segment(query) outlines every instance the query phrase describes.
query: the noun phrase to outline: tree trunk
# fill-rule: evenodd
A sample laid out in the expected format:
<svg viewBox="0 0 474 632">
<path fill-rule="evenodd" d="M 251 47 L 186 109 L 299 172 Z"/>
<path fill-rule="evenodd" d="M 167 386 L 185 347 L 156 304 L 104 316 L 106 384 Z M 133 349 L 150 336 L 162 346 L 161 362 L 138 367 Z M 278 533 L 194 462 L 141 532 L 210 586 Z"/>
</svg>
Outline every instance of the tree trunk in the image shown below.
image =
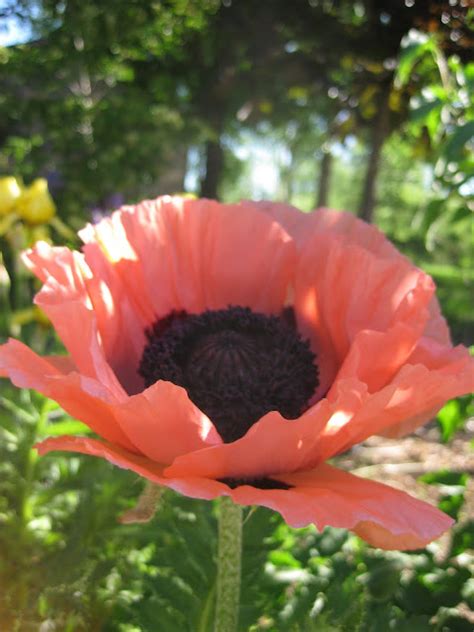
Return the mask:
<svg viewBox="0 0 474 632">
<path fill-rule="evenodd" d="M 376 201 L 376 182 L 380 164 L 381 153 L 384 142 L 388 136 L 390 131 L 389 120 L 389 98 L 391 83 L 382 92 L 379 104 L 379 108 L 374 123 L 372 139 L 361 202 L 359 208 L 359 218 L 372 223 Z"/>
<path fill-rule="evenodd" d="M 184 191 L 184 181 L 186 173 L 187 156 L 188 148 L 186 145 L 175 147 L 173 152 L 167 152 L 167 162 L 169 166 L 160 173 L 158 180 L 158 189 L 159 195 L 168 194 L 174 194 Z M 152 183 L 151 190 L 156 187 L 156 183 Z M 147 190 L 146 196 L 151 195 Z"/>
<path fill-rule="evenodd" d="M 222 176 L 224 163 L 224 156 L 222 147 L 219 139 L 217 140 L 209 140 L 206 144 L 206 172 L 201 184 L 200 196 L 211 199 L 218 199 L 218 188 Z"/>
<path fill-rule="evenodd" d="M 316 208 L 328 206 L 328 198 L 330 179 L 332 167 L 332 153 L 328 150 L 323 151 L 323 155 L 320 166 L 320 171 L 316 204 Z"/>
<path fill-rule="evenodd" d="M 294 185 L 294 151 L 291 144 L 287 147 L 289 154 L 289 158 L 287 164 L 281 164 L 279 169 L 280 175 L 280 185 L 278 195 L 288 203 L 290 204 L 293 195 Z"/>
</svg>

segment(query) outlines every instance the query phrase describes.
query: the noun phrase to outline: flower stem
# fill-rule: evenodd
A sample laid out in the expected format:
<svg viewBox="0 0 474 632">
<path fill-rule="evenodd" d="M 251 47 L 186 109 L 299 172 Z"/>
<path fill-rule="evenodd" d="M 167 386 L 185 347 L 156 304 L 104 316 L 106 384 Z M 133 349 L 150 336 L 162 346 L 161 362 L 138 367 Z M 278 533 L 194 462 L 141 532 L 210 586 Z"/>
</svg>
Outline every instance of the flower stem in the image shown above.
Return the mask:
<svg viewBox="0 0 474 632">
<path fill-rule="evenodd" d="M 222 497 L 220 501 L 218 535 L 217 597 L 215 615 L 214 632 L 236 632 L 238 628 L 238 620 L 240 596 L 242 544 L 242 507 L 233 503 L 229 497 Z"/>
</svg>

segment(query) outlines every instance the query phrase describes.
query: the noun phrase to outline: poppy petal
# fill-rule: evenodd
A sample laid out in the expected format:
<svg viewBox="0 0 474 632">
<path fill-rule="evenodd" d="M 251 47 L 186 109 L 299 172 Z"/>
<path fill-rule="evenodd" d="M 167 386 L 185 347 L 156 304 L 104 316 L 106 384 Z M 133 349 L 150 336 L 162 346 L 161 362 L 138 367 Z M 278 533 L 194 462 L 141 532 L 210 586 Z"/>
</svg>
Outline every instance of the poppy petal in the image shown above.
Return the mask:
<svg viewBox="0 0 474 632">
<path fill-rule="evenodd" d="M 72 360 L 69 356 L 57 355 L 52 355 L 48 356 L 43 356 L 42 359 L 46 361 L 50 365 L 56 369 L 59 373 L 66 374 L 70 373 L 77 370 L 75 365 Z M 6 368 L 2 366 L 1 355 L 2 345 L 0 345 L 0 377 L 8 377 L 8 372 Z"/>
<path fill-rule="evenodd" d="M 313 221 L 313 213 L 305 213 L 293 206 L 286 204 L 263 200 L 261 201 L 245 201 L 245 205 L 252 205 L 256 210 L 266 213 L 274 220 L 278 222 L 293 239 L 298 246 L 301 247 L 307 238 Z"/>
<path fill-rule="evenodd" d="M 265 201 L 251 203 L 257 208 L 267 213 L 282 225 L 285 229 L 295 240 L 298 246 L 302 247 L 310 236 L 316 233 L 325 234 L 327 239 L 335 236 L 344 237 L 346 243 L 357 245 L 379 256 L 391 258 L 393 257 L 402 258 L 400 254 L 377 227 L 361 220 L 352 213 L 343 211 L 338 211 L 321 207 L 309 212 L 303 212 L 293 206 Z"/>
<path fill-rule="evenodd" d="M 320 531 L 326 526 L 330 526 L 350 529 L 372 545 L 380 548 L 405 550 L 421 548 L 438 537 L 455 522 L 448 516 L 434 507 L 393 488 L 377 482 L 361 478 L 326 464 L 325 463 L 312 471 L 295 473 L 276 477 L 284 482 L 295 487 L 287 491 L 293 495 L 292 502 L 287 504 L 285 492 L 278 496 L 276 489 L 270 506 L 263 500 L 259 502 L 256 497 L 252 500 L 248 491 L 245 499 L 258 504 L 263 504 L 279 511 L 290 526 L 299 527 L 314 523 Z M 242 497 L 238 494 L 234 499 L 241 503 Z"/>
<path fill-rule="evenodd" d="M 313 464 L 318 444 L 318 438 L 331 414 L 332 409 L 326 399 L 317 404 L 297 419 L 289 421 L 276 412 L 269 413 L 252 426 L 245 436 L 235 442 L 214 446 L 180 456 L 164 471 L 168 477 L 181 477 L 194 476 L 212 478 L 229 478 L 262 477 L 283 471 L 292 471 Z"/>
<path fill-rule="evenodd" d="M 284 227 L 287 232 L 294 238 L 298 246 L 302 248 L 310 236 L 316 233 L 324 234 L 327 240 L 337 236 L 344 239 L 345 243 L 358 246 L 381 258 L 395 259 L 406 263 L 407 259 L 395 248 L 378 228 L 361 220 L 351 213 L 324 208 L 319 208 L 309 213 L 305 213 L 289 205 L 266 202 L 254 202 L 255 207 L 269 214 Z M 441 343 L 450 344 L 450 334 L 445 320 L 441 314 L 437 298 L 433 297 L 429 305 L 430 315 L 426 326 L 425 335 L 433 338 Z"/>
<path fill-rule="evenodd" d="M 97 319 L 86 286 L 87 279 L 91 274 L 81 254 L 62 247 L 52 247 L 42 241 L 23 255 L 24 263 L 45 283 L 35 298 L 35 302 L 47 315 L 71 356 L 74 363 L 81 374 L 96 378 L 118 397 L 125 395 L 122 388 L 106 359 L 97 325 Z"/>
<path fill-rule="evenodd" d="M 445 363 L 436 369 L 429 369 L 423 365 L 405 365 L 388 386 L 371 395 L 367 393 L 361 395 L 361 401 L 346 418 L 342 424 L 333 424 L 329 422 L 322 432 L 319 443 L 320 459 L 324 460 L 343 451 L 375 434 L 380 434 L 391 437 L 398 437 L 413 431 L 428 420 L 450 399 L 474 391 L 474 361 L 464 347 L 452 349 L 449 356 L 444 355 Z M 339 393 L 334 392 L 335 401 L 333 405 L 341 407 L 337 400 L 350 388 L 354 391 L 354 380 L 340 380 L 337 387 Z"/>
<path fill-rule="evenodd" d="M 429 304 L 434 292 L 434 285 L 429 277 L 406 262 L 388 258 L 382 259 L 357 246 L 349 245 L 336 236 L 331 240 L 317 234 L 308 240 L 302 251 L 295 282 L 295 308 L 299 329 L 309 338 L 318 357 L 321 377 L 320 392 L 325 393 L 340 369 L 342 377 L 356 377 L 367 384 L 370 392 L 387 383 L 414 350 L 424 330 L 429 314 Z M 363 342 L 370 346 L 366 352 Z"/>
<path fill-rule="evenodd" d="M 359 219 L 351 213 L 332 210 L 332 209 L 319 208 L 310 214 L 314 217 L 312 228 L 315 232 L 326 232 L 343 237 L 348 244 L 356 245 L 365 249 L 378 257 L 394 259 L 404 264 L 410 263 L 408 259 L 398 251 L 378 228 Z M 450 344 L 450 336 L 446 321 L 442 316 L 437 298 L 433 296 L 429 304 L 429 316 L 426 326 L 425 335 L 433 338 L 442 343 Z"/>
<path fill-rule="evenodd" d="M 80 253 L 70 251 L 66 248 L 55 248 L 41 242 L 24 255 L 25 262 L 45 284 L 34 300 L 50 317 L 66 347 L 74 358 L 77 366 L 82 373 L 108 380 L 109 388 L 115 380 L 108 365 L 112 367 L 120 382 L 126 386 L 128 392 L 136 392 L 143 389 L 143 379 L 136 373 L 145 340 L 144 330 L 130 306 L 130 302 L 125 294 L 111 291 L 109 284 L 114 281 L 103 274 L 93 275 Z"/>
<path fill-rule="evenodd" d="M 52 451 L 60 451 L 75 452 L 94 456 L 105 459 L 117 466 L 123 469 L 132 469 L 142 476 L 158 484 L 162 484 L 164 480 L 162 474 L 163 466 L 140 455 L 134 454 L 119 446 L 87 437 L 63 435 L 58 437 L 50 437 L 39 443 L 34 446 L 40 455 L 44 455 Z"/>
<path fill-rule="evenodd" d="M 111 407 L 113 397 L 102 384 L 92 379 L 74 372 L 63 374 L 57 364 L 49 362 L 47 358 L 40 357 L 25 345 L 19 341 L 11 339 L 5 344 L 0 346 L 0 373 L 9 377 L 17 387 L 34 389 L 59 403 L 70 415 L 79 419 L 88 425 L 92 430 L 108 440 L 136 452 L 136 448 L 120 427 L 113 414 Z"/>
<path fill-rule="evenodd" d="M 46 361 L 57 369 L 60 373 L 67 374 L 77 370 L 77 368 L 73 361 L 71 357 L 64 355 L 51 355 L 49 356 L 43 356 Z"/>
<path fill-rule="evenodd" d="M 19 341 L 11 340 L 0 348 L 0 374 L 9 377 L 15 385 L 25 388 L 32 388 L 56 401 L 72 416 L 81 420 L 95 432 L 105 439 L 134 452 L 139 452 L 159 462 L 170 463 L 178 455 L 222 442 L 220 437 L 208 418 L 190 401 L 184 389 L 168 382 L 158 382 L 138 395 L 118 400 L 97 381 L 74 372 L 63 373 L 57 362 L 49 362 L 47 358 L 41 358 Z"/>
<path fill-rule="evenodd" d="M 59 437 L 51 437 L 35 445 L 40 455 L 53 451 L 63 451 L 79 453 L 102 458 L 120 468 L 130 470 L 158 485 L 163 485 L 187 496 L 209 500 L 224 494 L 228 489 L 226 485 L 214 480 L 201 478 L 171 479 L 163 476 L 163 465 L 140 455 L 134 454 L 116 445 L 85 437 L 63 435 Z"/>
<path fill-rule="evenodd" d="M 129 398 L 114 409 L 114 413 L 122 429 L 143 455 L 155 461 L 170 464 L 177 456 L 222 443 L 220 436 L 206 415 L 197 408 L 189 398 L 184 388 L 166 381 L 159 381 L 142 392 Z"/>
<path fill-rule="evenodd" d="M 460 396 L 474 392 L 474 358 L 470 357 L 468 350 L 460 346 L 450 350 L 450 360 L 438 369 L 427 374 L 418 364 L 417 367 L 421 377 L 418 386 L 419 390 L 418 397 L 411 400 L 413 407 L 410 412 L 406 403 L 406 413 L 404 418 L 399 417 L 398 423 L 393 423 L 377 433 L 390 438 L 399 438 L 414 431 L 423 424 L 434 417 L 447 401 Z M 411 377 L 417 379 L 414 368 Z"/>
<path fill-rule="evenodd" d="M 388 384 L 398 371 L 408 360 L 415 347 L 421 329 L 402 322 L 396 324 L 385 332 L 366 330 L 360 332 L 356 335 L 347 355 L 328 394 L 328 399 L 333 399 L 333 392 L 337 387 L 339 381 L 348 378 L 354 378 L 366 384 L 370 392 L 376 392 Z"/>
<path fill-rule="evenodd" d="M 313 218 L 312 229 L 316 232 L 326 234 L 326 238 L 338 236 L 339 238 L 343 238 L 348 245 L 356 245 L 381 258 L 397 259 L 407 261 L 386 237 L 382 231 L 372 224 L 369 224 L 356 217 L 353 213 L 320 207 L 310 214 Z"/>
<path fill-rule="evenodd" d="M 327 465 L 322 465 L 312 471 L 281 475 L 277 479 L 291 486 L 288 490 L 278 489 L 262 489 L 249 485 L 242 485 L 233 489 L 218 481 L 199 477 L 173 478 L 164 476 L 163 466 L 144 457 L 132 454 L 121 448 L 89 438 L 64 436 L 47 439 L 36 446 L 41 455 L 53 450 L 63 450 L 82 453 L 104 458 L 119 467 L 129 469 L 157 484 L 166 486 L 192 497 L 210 500 L 222 495 L 230 496 L 237 504 L 264 506 L 279 512 L 290 526 L 299 527 L 314 523 L 320 531 L 328 526 L 350 529 L 372 545 L 386 549 L 415 549 L 424 547 L 428 543 L 439 536 L 455 522 L 443 513 L 428 504 L 415 499 L 404 493 L 382 484 L 357 477 Z"/>
<path fill-rule="evenodd" d="M 125 207 L 94 226 L 90 225 L 80 233 L 84 241 L 86 258 L 93 271 L 109 266 L 113 268 L 137 310 L 141 310 L 142 318 L 150 324 L 159 316 L 181 310 L 193 313 L 235 305 L 248 306 L 256 311 L 276 313 L 284 303 L 295 262 L 295 248 L 291 239 L 278 223 L 248 204 L 222 205 L 210 200 L 190 200 L 165 196 L 155 201 L 144 202 L 136 207 Z"/>
</svg>

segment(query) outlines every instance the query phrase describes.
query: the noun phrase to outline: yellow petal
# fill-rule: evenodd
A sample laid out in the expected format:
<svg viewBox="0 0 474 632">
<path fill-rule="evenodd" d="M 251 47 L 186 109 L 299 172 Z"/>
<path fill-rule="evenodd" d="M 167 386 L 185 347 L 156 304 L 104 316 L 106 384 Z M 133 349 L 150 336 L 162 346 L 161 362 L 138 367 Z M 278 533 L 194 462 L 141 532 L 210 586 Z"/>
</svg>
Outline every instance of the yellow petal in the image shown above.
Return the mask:
<svg viewBox="0 0 474 632">
<path fill-rule="evenodd" d="M 6 177 L 0 178 L 0 217 L 7 215 L 13 210 L 17 199 L 21 196 L 21 189 L 16 179 L 10 175 Z"/>
<path fill-rule="evenodd" d="M 16 210 L 18 214 L 26 223 L 34 225 L 48 222 L 56 214 L 56 208 L 52 198 L 48 190 L 48 185 L 46 179 L 42 178 L 38 178 L 27 188 L 23 192 L 17 202 Z"/>
</svg>

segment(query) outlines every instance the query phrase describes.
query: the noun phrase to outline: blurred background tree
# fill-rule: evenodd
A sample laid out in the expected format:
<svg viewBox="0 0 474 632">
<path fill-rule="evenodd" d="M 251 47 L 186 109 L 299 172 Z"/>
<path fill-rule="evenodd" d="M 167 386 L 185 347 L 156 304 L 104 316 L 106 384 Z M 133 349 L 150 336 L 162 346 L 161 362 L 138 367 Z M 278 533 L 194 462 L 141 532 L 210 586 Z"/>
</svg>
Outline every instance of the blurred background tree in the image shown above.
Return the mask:
<svg viewBox="0 0 474 632">
<path fill-rule="evenodd" d="M 469 233 L 474 166 L 471 153 L 474 128 L 472 89 L 474 79 L 472 11 L 465 0 L 437 2 L 299 0 L 258 3 L 248 0 L 177 0 L 92 3 L 76 0 L 9 0 L 1 4 L 0 15 L 5 30 L 14 24 L 22 41 L 0 48 L 0 170 L 29 180 L 36 176 L 46 176 L 61 218 L 76 229 L 95 211 L 99 213 L 140 198 L 185 191 L 226 200 L 261 196 L 290 200 L 306 210 L 322 204 L 346 208 L 379 225 L 434 275 L 441 287 L 441 297 L 458 341 L 472 338 L 468 299 L 473 274 L 467 270 L 472 245 Z"/>
<path fill-rule="evenodd" d="M 376 224 L 409 256 L 434 276 L 455 342 L 471 344 L 474 338 L 473 200 L 474 192 L 474 12 L 468 0 L 266 0 L 101 0 L 3 0 L 0 9 L 0 337 L 14 334 L 43 352 L 58 350 L 58 343 L 41 314 L 30 306 L 35 285 L 18 263 L 18 251 L 39 237 L 76 246 L 74 231 L 121 205 L 161 194 L 187 192 L 227 201 L 267 198 L 290 202 L 306 211 L 325 205 L 351 211 Z M 9 631 L 155 631 L 158 611 L 162 631 L 205 631 L 212 628 L 215 527 L 212 506 L 165 494 L 158 516 L 148 526 L 116 524 L 117 514 L 131 506 L 140 489 L 135 476 L 83 457 L 50 456 L 39 460 L 31 447 L 38 437 L 87 430 L 36 394 L 19 393 L 2 383 L 0 399 L 0 629 Z M 471 398 L 448 403 L 429 432 L 452 446 L 445 457 L 446 471 L 424 474 L 444 509 L 461 521 L 448 545 L 411 554 L 380 554 L 342 532 L 291 531 L 273 514 L 263 510 L 247 515 L 242 630 L 414 631 L 471 631 L 474 619 L 474 526 L 469 516 L 473 503 L 468 474 L 456 466 L 472 434 L 465 422 L 474 412 Z M 32 215 L 28 196 L 40 204 Z"/>
</svg>

